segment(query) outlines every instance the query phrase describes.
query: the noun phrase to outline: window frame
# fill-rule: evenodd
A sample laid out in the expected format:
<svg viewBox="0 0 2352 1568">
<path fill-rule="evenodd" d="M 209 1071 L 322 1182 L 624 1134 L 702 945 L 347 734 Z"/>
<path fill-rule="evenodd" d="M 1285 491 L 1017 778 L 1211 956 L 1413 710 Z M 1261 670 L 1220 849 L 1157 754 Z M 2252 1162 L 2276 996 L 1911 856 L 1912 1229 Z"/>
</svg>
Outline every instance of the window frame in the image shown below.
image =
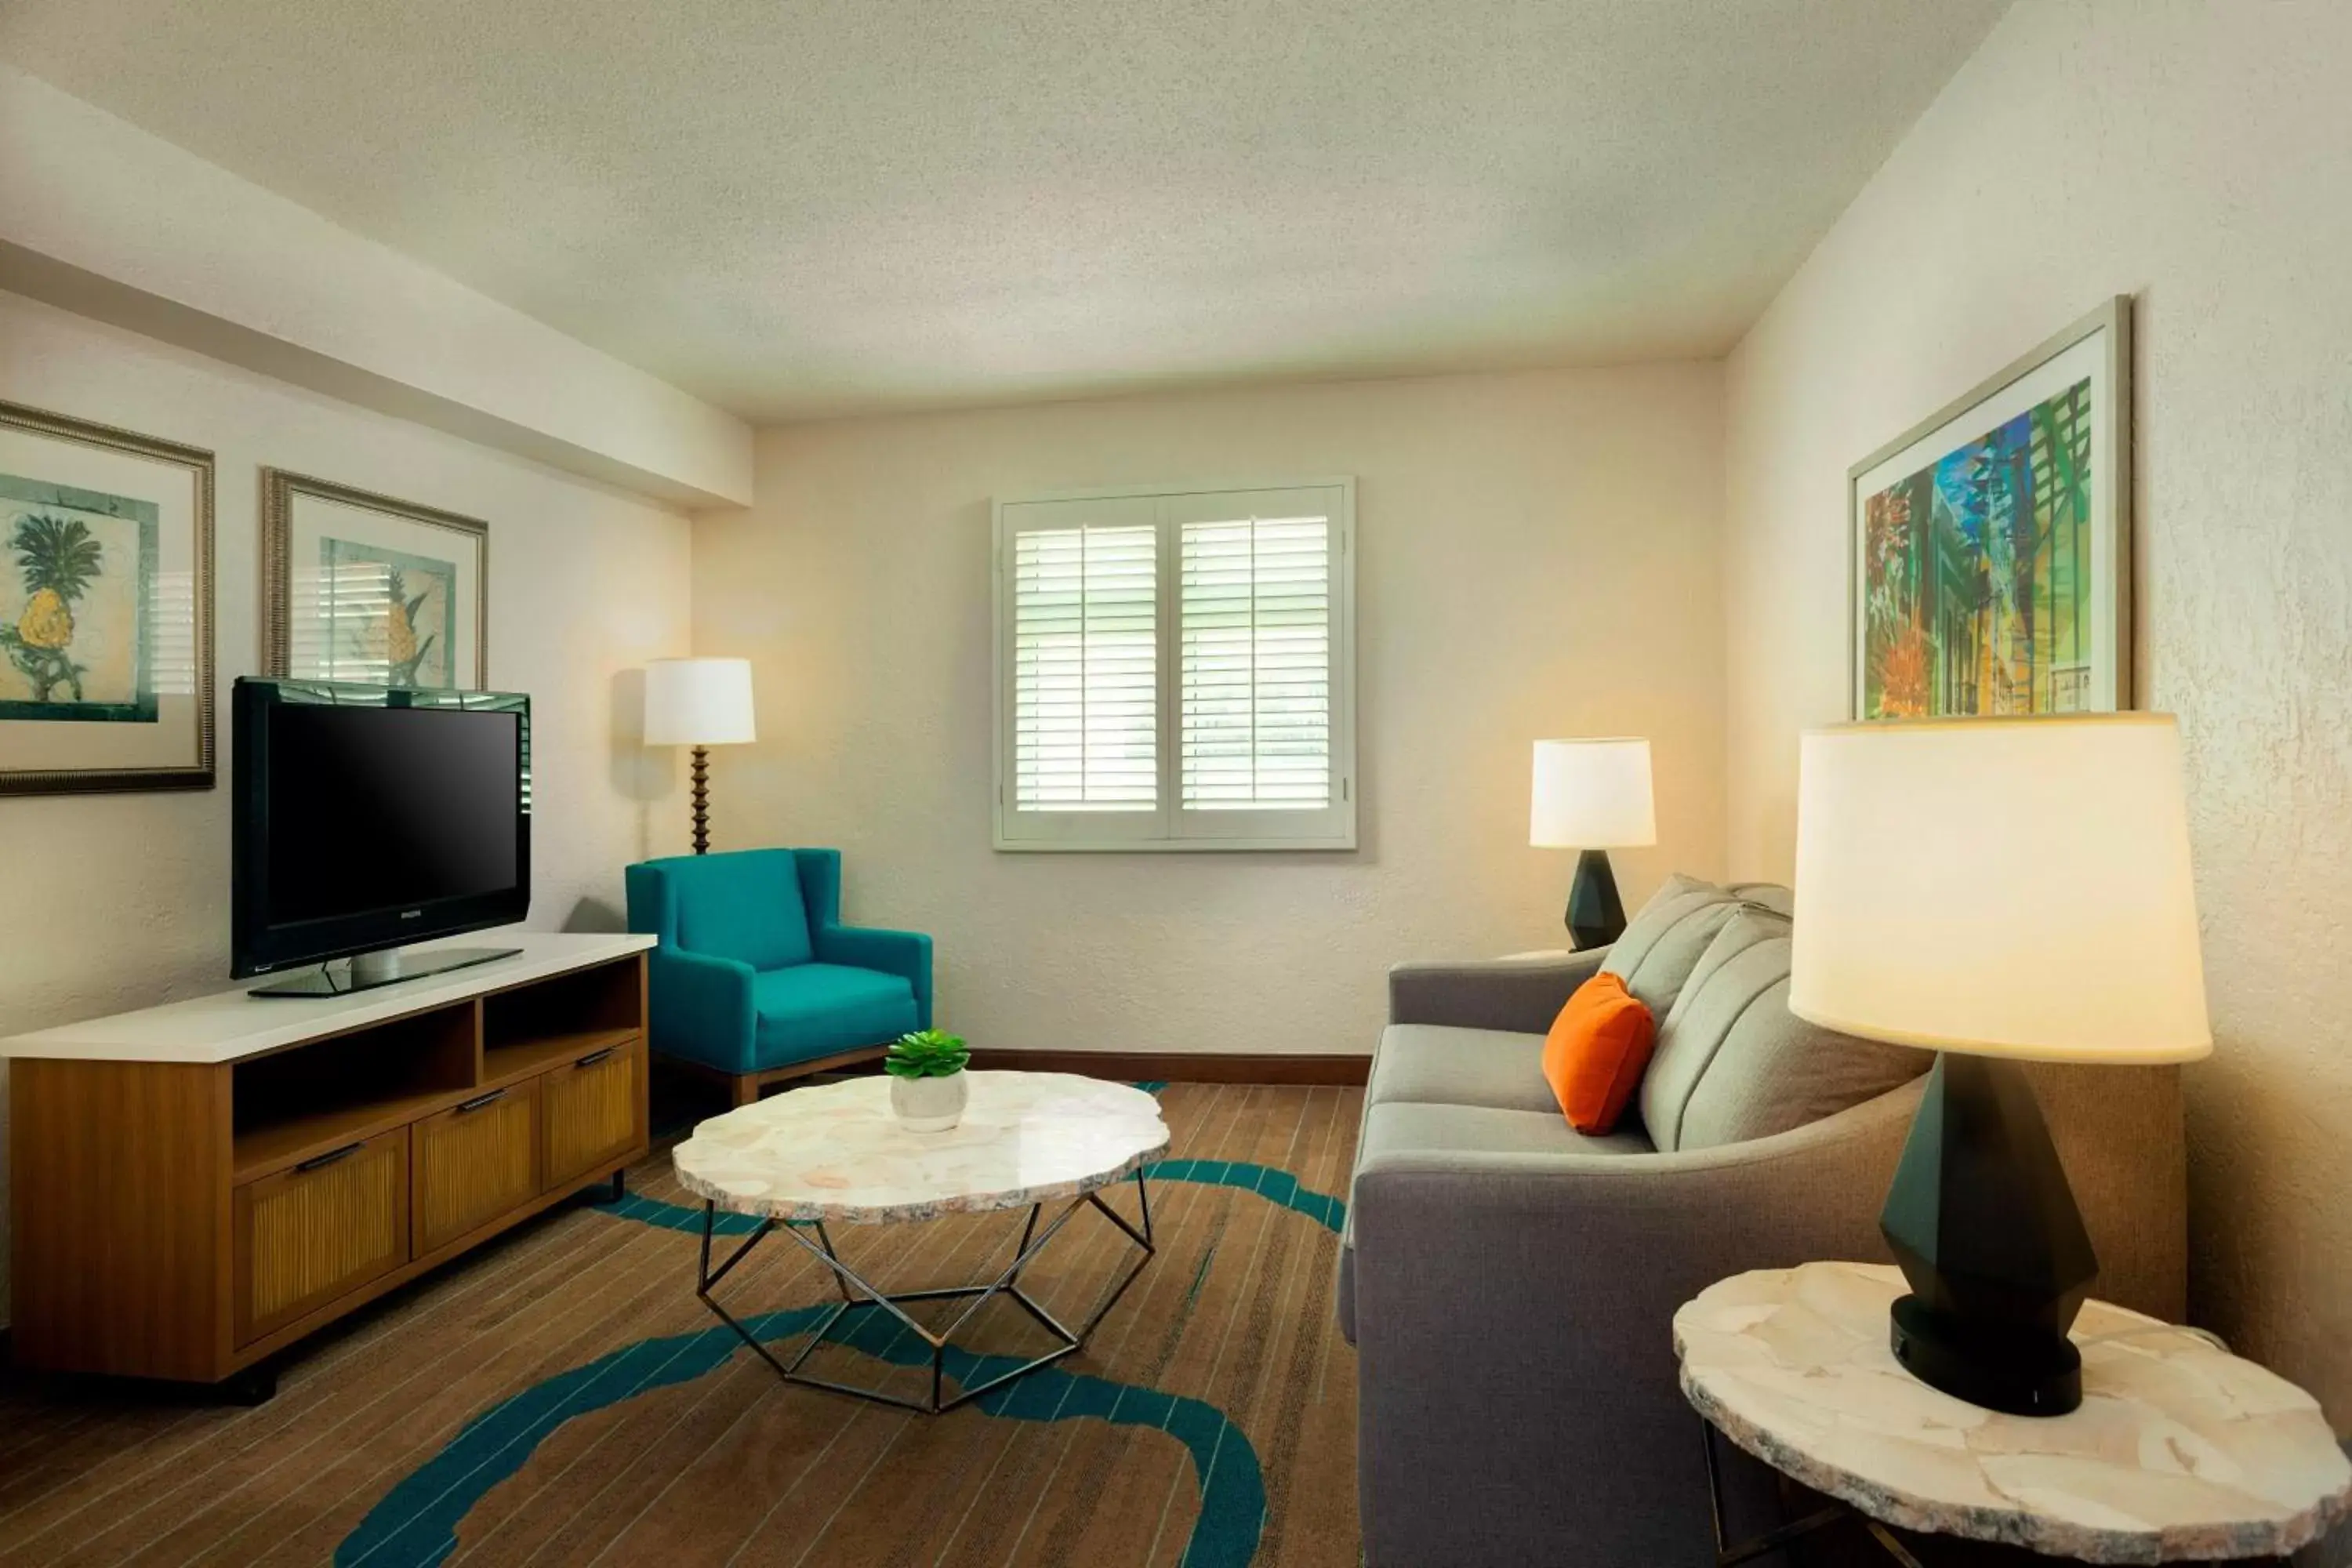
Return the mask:
<svg viewBox="0 0 2352 1568">
<path fill-rule="evenodd" d="M 1333 479 L 1105 487 L 995 498 L 992 501 L 993 798 L 992 847 L 1003 852 L 1349 852 L 1359 847 L 1356 735 L 1355 479 Z M 1336 491 L 1330 503 L 1329 654 L 1329 805 L 1305 811 L 1187 811 L 1181 807 L 1181 505 L 1220 496 Z M 1016 810 L 1013 795 L 1015 752 L 1013 539 L 1025 520 L 1016 509 L 1091 502 L 1151 505 L 1159 562 L 1155 576 L 1156 806 L 1150 812 L 1042 812 Z"/>
</svg>

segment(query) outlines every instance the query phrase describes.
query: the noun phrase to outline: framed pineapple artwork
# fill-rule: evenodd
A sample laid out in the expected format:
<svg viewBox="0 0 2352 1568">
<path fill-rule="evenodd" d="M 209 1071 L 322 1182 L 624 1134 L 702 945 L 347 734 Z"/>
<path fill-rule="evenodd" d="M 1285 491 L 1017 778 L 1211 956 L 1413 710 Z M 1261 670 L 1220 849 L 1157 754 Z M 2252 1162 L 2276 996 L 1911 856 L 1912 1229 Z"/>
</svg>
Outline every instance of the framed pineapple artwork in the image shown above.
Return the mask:
<svg viewBox="0 0 2352 1568">
<path fill-rule="evenodd" d="M 209 451 L 0 401 L 0 795 L 212 788 L 214 782 L 213 545 L 214 457 Z"/>
<path fill-rule="evenodd" d="M 341 680 L 413 689 L 480 689 L 486 688 L 488 525 L 480 521 L 277 469 L 264 469 L 263 500 L 266 658 L 271 673 L 287 678 Z"/>
</svg>

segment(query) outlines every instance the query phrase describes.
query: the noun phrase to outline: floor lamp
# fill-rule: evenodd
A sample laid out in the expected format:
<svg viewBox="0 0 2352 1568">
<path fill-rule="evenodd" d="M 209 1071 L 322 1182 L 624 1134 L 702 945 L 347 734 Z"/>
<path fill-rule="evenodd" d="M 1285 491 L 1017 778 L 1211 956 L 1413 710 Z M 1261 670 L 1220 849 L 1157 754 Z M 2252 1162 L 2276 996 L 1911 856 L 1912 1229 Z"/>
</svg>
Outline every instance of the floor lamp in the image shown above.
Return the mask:
<svg viewBox="0 0 2352 1568">
<path fill-rule="evenodd" d="M 649 745 L 690 745 L 694 854 L 706 855 L 709 847 L 707 747 L 750 742 L 756 739 L 750 661 L 740 658 L 709 658 L 655 660 L 646 669 L 644 742 Z"/>
</svg>

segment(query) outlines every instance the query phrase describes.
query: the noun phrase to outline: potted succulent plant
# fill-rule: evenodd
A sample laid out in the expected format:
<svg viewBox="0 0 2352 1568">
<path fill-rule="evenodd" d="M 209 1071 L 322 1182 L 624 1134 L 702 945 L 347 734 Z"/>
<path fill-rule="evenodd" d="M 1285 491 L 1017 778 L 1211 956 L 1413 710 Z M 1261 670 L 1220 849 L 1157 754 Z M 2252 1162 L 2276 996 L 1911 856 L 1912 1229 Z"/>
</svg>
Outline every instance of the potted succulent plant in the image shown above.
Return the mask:
<svg viewBox="0 0 2352 1568">
<path fill-rule="evenodd" d="M 963 1038 L 934 1028 L 906 1033 L 891 1045 L 884 1063 L 890 1079 L 890 1100 L 893 1111 L 902 1127 L 912 1132 L 940 1132 L 957 1127 L 968 1100 L 968 1083 L 964 1071 L 971 1056 Z"/>
</svg>

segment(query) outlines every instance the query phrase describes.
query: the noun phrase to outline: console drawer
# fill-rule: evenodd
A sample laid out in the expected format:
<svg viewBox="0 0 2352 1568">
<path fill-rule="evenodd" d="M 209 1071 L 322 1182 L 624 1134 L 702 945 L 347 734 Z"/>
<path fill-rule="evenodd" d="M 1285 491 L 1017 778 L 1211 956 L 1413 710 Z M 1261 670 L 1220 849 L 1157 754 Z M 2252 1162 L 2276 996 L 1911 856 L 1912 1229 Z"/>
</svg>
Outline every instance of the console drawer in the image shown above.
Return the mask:
<svg viewBox="0 0 2352 1568">
<path fill-rule="evenodd" d="M 259 1339 L 410 1259 L 409 1128 L 401 1127 L 236 1187 L 234 1194 L 234 1336 L 239 1346 Z"/>
<path fill-rule="evenodd" d="M 500 1089 L 488 1090 L 415 1123 L 415 1252 L 420 1258 L 530 1202 L 541 1191 L 537 1165 L 537 1080 L 525 1079 Z"/>
<path fill-rule="evenodd" d="M 635 1150 L 645 1137 L 638 1119 L 645 1097 L 645 1050 L 641 1040 L 633 1040 L 607 1050 L 593 1052 L 542 1076 L 543 1184 L 549 1189 L 604 1166 Z"/>
</svg>

